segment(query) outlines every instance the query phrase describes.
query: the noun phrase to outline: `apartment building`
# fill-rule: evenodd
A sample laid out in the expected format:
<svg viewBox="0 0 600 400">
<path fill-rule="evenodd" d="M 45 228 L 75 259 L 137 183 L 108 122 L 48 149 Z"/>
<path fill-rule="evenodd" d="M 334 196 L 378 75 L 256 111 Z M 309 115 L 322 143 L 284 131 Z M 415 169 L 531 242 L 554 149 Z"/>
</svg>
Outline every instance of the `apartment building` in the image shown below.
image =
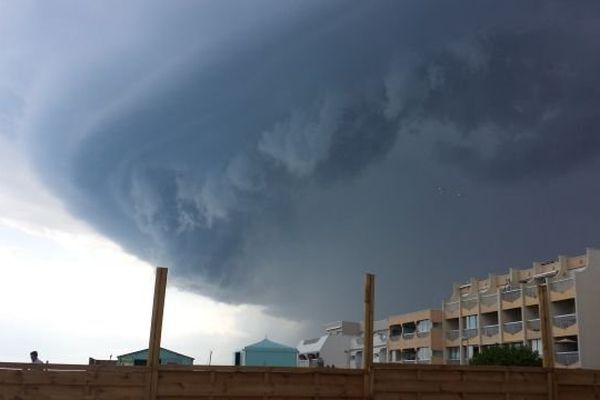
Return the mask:
<svg viewBox="0 0 600 400">
<path fill-rule="evenodd" d="M 388 321 L 384 319 L 374 321 L 373 328 L 373 362 L 375 363 L 388 361 L 388 351 L 387 347 L 388 333 Z M 350 343 L 349 356 L 349 368 L 363 368 L 364 338 L 364 323 L 360 323 L 360 331 L 359 335 L 353 338 Z"/>
<path fill-rule="evenodd" d="M 557 260 L 533 263 L 532 267 L 521 269 L 511 268 L 506 274 L 500 275 L 489 274 L 487 279 L 473 279 L 463 284 L 454 284 L 452 295 L 443 302 L 444 362 L 450 364 L 466 364 L 471 357 L 487 346 L 504 343 L 517 346 L 526 345 L 542 353 L 540 329 L 540 311 L 538 295 L 538 284 L 545 283 L 548 289 L 548 308 L 551 320 L 555 366 L 573 368 L 600 368 L 600 347 L 597 342 L 600 337 L 600 315 L 597 308 L 600 304 L 600 250 L 588 249 L 586 254 L 574 257 L 559 256 Z M 398 325 L 391 317 L 390 324 Z"/>
<path fill-rule="evenodd" d="M 443 311 L 428 309 L 405 314 L 395 315 L 388 318 L 389 333 L 387 345 L 389 354 L 388 361 L 411 364 L 419 363 L 434 364 L 442 364 L 444 361 L 443 353 L 444 349 L 444 338 L 442 330 Z"/>
<path fill-rule="evenodd" d="M 364 349 L 364 334 L 363 323 L 348 321 L 335 321 L 324 325 L 325 334 L 316 338 L 301 340 L 297 347 L 298 353 L 298 367 L 316 366 L 320 363 L 324 366 L 333 366 L 339 368 L 362 368 Z M 373 339 L 373 362 L 387 362 L 387 331 L 388 327 L 387 320 L 374 321 Z"/>
</svg>

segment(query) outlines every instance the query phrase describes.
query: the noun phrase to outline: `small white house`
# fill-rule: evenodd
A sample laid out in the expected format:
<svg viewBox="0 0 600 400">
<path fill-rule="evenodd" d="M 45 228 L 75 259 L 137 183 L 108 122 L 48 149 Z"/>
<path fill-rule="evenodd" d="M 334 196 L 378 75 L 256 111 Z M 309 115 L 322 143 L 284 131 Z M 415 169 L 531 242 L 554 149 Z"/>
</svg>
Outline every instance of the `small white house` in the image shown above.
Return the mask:
<svg viewBox="0 0 600 400">
<path fill-rule="evenodd" d="M 302 367 L 315 366 L 321 364 L 324 366 L 331 366 L 339 368 L 348 368 L 350 356 L 350 342 L 360 333 L 360 324 L 355 322 L 343 321 L 338 321 L 325 325 L 326 334 L 316 338 L 302 340 L 297 347 L 299 360 L 298 365 Z"/>
</svg>

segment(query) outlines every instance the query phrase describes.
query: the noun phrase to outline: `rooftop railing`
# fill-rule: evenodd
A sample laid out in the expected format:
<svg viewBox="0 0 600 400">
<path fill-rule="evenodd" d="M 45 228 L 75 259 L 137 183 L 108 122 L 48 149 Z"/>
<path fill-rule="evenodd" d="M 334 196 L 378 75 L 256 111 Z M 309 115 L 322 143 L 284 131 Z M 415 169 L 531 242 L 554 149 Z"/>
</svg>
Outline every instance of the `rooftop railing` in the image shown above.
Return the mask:
<svg viewBox="0 0 600 400">
<path fill-rule="evenodd" d="M 537 286 L 527 286 L 525 289 L 525 295 L 528 297 L 533 298 L 537 298 L 538 296 L 538 291 Z"/>
<path fill-rule="evenodd" d="M 521 297 L 521 289 L 511 289 L 513 290 L 509 290 L 502 292 L 502 300 L 510 302 L 514 302 L 515 301 Z"/>
<path fill-rule="evenodd" d="M 485 306 L 493 306 L 497 305 L 498 301 L 498 297 L 497 294 L 491 294 L 493 295 L 489 295 L 481 296 L 480 299 L 481 304 Z"/>
<path fill-rule="evenodd" d="M 565 279 L 557 280 L 550 283 L 550 290 L 554 292 L 557 292 L 562 293 L 574 287 L 574 279 L 572 278 L 567 278 Z"/>
<path fill-rule="evenodd" d="M 445 311 L 450 313 L 458 311 L 459 303 L 458 301 L 453 301 L 455 302 L 446 302 L 445 305 Z"/>
<path fill-rule="evenodd" d="M 473 298 L 469 299 L 463 300 L 462 305 L 464 308 L 469 310 L 477 306 L 477 298 Z"/>
</svg>

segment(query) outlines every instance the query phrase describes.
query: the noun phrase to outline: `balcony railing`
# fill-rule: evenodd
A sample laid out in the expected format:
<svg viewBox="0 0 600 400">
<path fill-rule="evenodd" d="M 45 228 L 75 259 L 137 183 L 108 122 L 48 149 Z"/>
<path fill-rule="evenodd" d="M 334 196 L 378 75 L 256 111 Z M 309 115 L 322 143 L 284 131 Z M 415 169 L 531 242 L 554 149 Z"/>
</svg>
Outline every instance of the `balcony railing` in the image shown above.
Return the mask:
<svg viewBox="0 0 600 400">
<path fill-rule="evenodd" d="M 515 301 L 521 297 L 521 289 L 512 289 L 514 290 L 509 290 L 502 293 L 502 300 L 510 302 L 514 302 Z"/>
<path fill-rule="evenodd" d="M 455 312 L 457 311 L 459 306 L 459 302 L 457 301 L 453 302 L 451 302 L 445 303 L 445 311 L 450 313 Z"/>
<path fill-rule="evenodd" d="M 416 331 L 418 332 L 416 334 L 418 338 L 424 338 L 429 336 L 430 335 L 430 331 Z"/>
<path fill-rule="evenodd" d="M 522 321 L 516 321 L 514 322 L 510 322 L 504 323 L 504 331 L 510 334 L 515 334 L 523 330 L 523 325 Z"/>
<path fill-rule="evenodd" d="M 477 306 L 477 298 L 473 298 L 471 299 L 463 300 L 462 305 L 464 308 L 469 310 Z"/>
<path fill-rule="evenodd" d="M 482 296 L 481 297 L 480 299 L 481 305 L 486 306 L 488 307 L 497 305 L 498 299 L 497 293 L 492 295 L 488 295 Z"/>
<path fill-rule="evenodd" d="M 557 292 L 562 293 L 574 287 L 574 279 L 572 278 L 566 278 L 568 279 L 557 280 L 550 283 L 550 290 L 554 292 Z"/>
<path fill-rule="evenodd" d="M 531 319 L 527 321 L 527 327 L 529 330 L 536 331 L 540 331 L 540 319 L 538 318 L 534 319 Z"/>
<path fill-rule="evenodd" d="M 415 335 L 416 332 L 412 331 L 414 332 L 403 332 L 402 337 L 403 339 L 408 340 L 413 339 Z"/>
<path fill-rule="evenodd" d="M 414 364 L 418 361 L 415 359 L 402 359 L 401 362 L 405 364 Z"/>
<path fill-rule="evenodd" d="M 497 325 L 492 325 L 482 326 L 481 329 L 481 334 L 486 336 L 491 337 L 498 335 L 499 331 L 499 325 L 495 324 Z"/>
<path fill-rule="evenodd" d="M 460 364 L 460 359 L 448 359 L 446 360 L 447 364 L 453 365 L 457 365 Z"/>
<path fill-rule="evenodd" d="M 447 330 L 446 333 L 446 338 L 449 340 L 454 340 L 458 339 L 460 335 L 460 331 L 458 330 Z"/>
<path fill-rule="evenodd" d="M 566 366 L 568 366 L 576 363 L 579 362 L 579 352 L 577 351 L 572 351 L 570 352 L 556 352 L 555 357 L 556 364 L 557 363 Z"/>
<path fill-rule="evenodd" d="M 525 294 L 527 297 L 536 298 L 538 297 L 538 291 L 537 286 L 529 286 L 525 288 Z"/>
<path fill-rule="evenodd" d="M 477 336 L 478 330 L 477 328 L 469 328 L 463 330 L 463 335 L 461 336 L 465 339 L 469 339 L 474 337 Z"/>
<path fill-rule="evenodd" d="M 576 314 L 567 314 L 563 315 L 553 316 L 553 325 L 559 328 L 564 329 L 576 324 L 577 321 Z"/>
</svg>

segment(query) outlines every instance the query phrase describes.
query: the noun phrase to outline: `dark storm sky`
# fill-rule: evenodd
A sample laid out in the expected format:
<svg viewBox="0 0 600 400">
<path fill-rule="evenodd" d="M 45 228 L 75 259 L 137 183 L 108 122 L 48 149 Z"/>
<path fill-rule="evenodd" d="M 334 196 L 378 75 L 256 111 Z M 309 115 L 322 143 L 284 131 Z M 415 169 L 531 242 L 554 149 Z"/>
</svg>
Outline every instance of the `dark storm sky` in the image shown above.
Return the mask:
<svg viewBox="0 0 600 400">
<path fill-rule="evenodd" d="M 150 262 L 170 266 L 177 284 L 227 302 L 265 304 L 273 314 L 317 321 L 360 317 L 363 271 L 376 272 L 378 316 L 439 305 L 454 282 L 566 254 L 582 254 L 586 247 L 600 246 L 600 40 L 600 3 L 589 1 L 476 1 L 354 1 L 310 2 L 260 1 L 129 3 L 99 2 L 92 6 L 59 2 L 23 11 L 36 25 L 17 37 L 3 39 L 10 50 L 28 52 L 32 64 L 24 67 L 36 80 L 0 90 L 0 104 L 6 114 L 22 112 L 24 122 L 19 131 L 40 179 L 64 202 L 68 210 L 134 254 Z"/>
</svg>

